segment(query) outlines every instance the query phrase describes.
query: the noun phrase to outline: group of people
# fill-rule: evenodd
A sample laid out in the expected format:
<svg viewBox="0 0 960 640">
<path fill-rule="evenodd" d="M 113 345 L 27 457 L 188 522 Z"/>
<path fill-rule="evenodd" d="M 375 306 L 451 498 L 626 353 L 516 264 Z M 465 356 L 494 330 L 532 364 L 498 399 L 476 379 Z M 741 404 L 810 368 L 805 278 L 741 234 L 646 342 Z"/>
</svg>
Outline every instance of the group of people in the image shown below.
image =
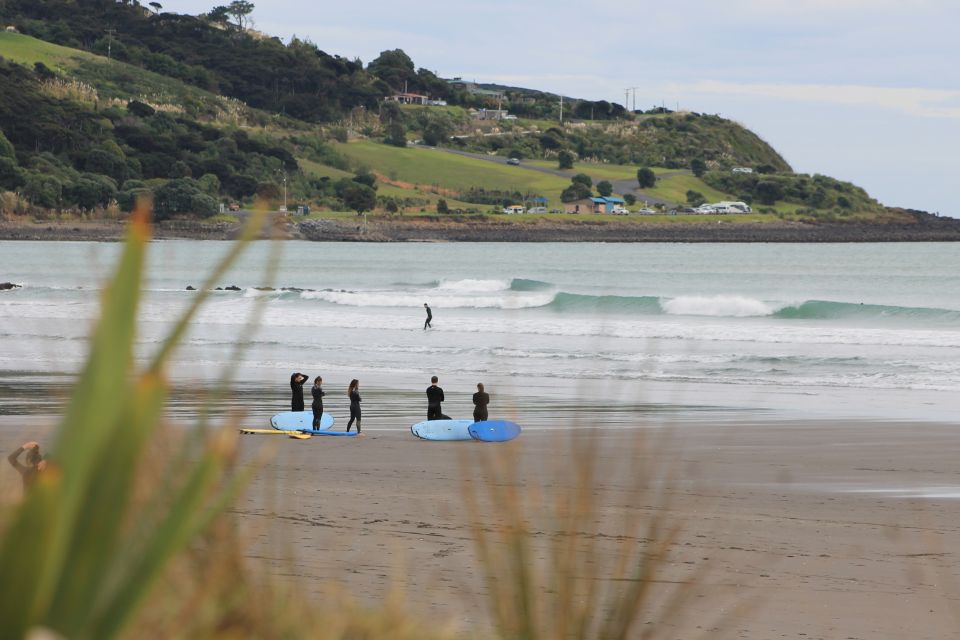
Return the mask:
<svg viewBox="0 0 960 640">
<path fill-rule="evenodd" d="M 347 394 L 350 401 L 350 417 L 345 431 L 350 432 L 354 422 L 356 422 L 357 433 L 361 433 L 361 398 L 359 392 L 359 379 L 352 379 L 348 387 Z M 313 419 L 312 429 L 319 430 L 323 413 L 323 398 L 326 394 L 322 387 L 323 380 L 321 376 L 316 376 L 311 390 Z M 309 379 L 307 375 L 296 371 L 291 376 L 290 382 L 292 391 L 292 411 L 301 412 L 305 410 L 303 387 L 304 383 Z"/>
<path fill-rule="evenodd" d="M 441 403 L 444 401 L 444 393 L 442 388 L 437 385 L 439 381 L 437 376 L 431 377 L 431 385 L 426 389 L 426 393 L 428 401 L 427 420 L 432 420 L 451 419 L 442 413 Z M 489 394 L 485 392 L 483 383 L 477 383 L 478 392 L 474 393 L 472 398 L 474 406 L 473 417 L 475 422 L 484 421 L 488 419 L 488 406 L 490 399 Z"/>
<path fill-rule="evenodd" d="M 442 411 L 442 403 L 445 399 L 443 389 L 438 386 L 438 376 L 432 376 L 430 385 L 426 390 L 428 406 L 427 411 L 427 420 L 449 419 Z M 346 391 L 350 401 L 350 417 L 345 431 L 350 432 L 352 425 L 356 421 L 357 432 L 361 433 L 361 398 L 359 392 L 359 380 L 352 379 Z M 290 382 L 292 393 L 292 412 L 305 412 L 303 384 L 310 378 L 305 374 L 296 372 L 291 375 Z M 323 398 L 326 394 L 322 387 L 322 376 L 316 376 L 311 391 L 312 396 L 313 430 L 319 429 L 323 412 Z M 489 394 L 485 392 L 483 383 L 477 383 L 477 392 L 473 394 L 473 418 L 475 422 L 488 420 Z"/>
</svg>

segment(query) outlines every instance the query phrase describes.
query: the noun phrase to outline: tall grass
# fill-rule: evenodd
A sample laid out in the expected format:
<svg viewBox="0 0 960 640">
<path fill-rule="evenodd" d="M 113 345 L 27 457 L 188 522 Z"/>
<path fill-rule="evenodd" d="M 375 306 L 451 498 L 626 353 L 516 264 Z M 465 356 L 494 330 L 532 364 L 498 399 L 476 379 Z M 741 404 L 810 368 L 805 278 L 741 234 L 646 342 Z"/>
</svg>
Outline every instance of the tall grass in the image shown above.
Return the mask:
<svg viewBox="0 0 960 640">
<path fill-rule="evenodd" d="M 665 579 L 673 548 L 683 523 L 671 514 L 664 494 L 656 486 L 669 477 L 669 469 L 648 467 L 648 442 L 641 436 L 632 439 L 629 468 L 612 469 L 600 449 L 600 438 L 572 438 L 569 452 L 541 484 L 532 484 L 519 475 L 524 465 L 517 449 L 484 453 L 466 462 L 463 491 L 475 547 L 486 586 L 488 607 L 498 637 L 521 640 L 658 638 L 674 636 L 676 618 L 693 596 L 710 564 L 704 563 L 683 576 Z M 604 479 L 618 477 L 618 499 L 604 493 Z"/>
</svg>

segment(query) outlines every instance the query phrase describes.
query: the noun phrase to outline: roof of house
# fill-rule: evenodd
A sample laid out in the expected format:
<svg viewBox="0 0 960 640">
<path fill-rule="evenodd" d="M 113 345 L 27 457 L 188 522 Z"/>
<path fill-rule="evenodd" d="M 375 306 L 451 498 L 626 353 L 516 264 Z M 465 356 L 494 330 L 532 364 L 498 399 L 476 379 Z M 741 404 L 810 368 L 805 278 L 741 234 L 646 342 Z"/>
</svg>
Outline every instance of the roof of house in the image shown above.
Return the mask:
<svg viewBox="0 0 960 640">
<path fill-rule="evenodd" d="M 590 200 L 597 204 L 621 204 L 625 203 L 625 200 L 615 197 L 609 197 L 599 196 L 597 197 L 591 197 Z"/>
</svg>

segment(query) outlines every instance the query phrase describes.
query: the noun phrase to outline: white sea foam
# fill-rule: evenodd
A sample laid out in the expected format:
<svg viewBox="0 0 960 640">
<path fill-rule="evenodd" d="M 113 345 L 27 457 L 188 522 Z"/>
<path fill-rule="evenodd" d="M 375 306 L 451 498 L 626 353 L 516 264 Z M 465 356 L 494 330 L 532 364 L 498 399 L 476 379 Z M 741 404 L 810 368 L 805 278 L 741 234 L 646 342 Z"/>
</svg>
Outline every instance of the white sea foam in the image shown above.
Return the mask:
<svg viewBox="0 0 960 640">
<path fill-rule="evenodd" d="M 462 280 L 449 281 L 445 280 L 440 282 L 435 288 L 436 291 L 462 293 L 470 293 L 493 292 L 509 290 L 511 286 L 511 281 L 503 280 L 464 279 Z"/>
<path fill-rule="evenodd" d="M 724 317 L 743 317 L 768 316 L 775 312 L 776 308 L 763 301 L 743 296 L 734 296 L 719 295 L 715 296 L 682 296 L 667 300 L 661 300 L 660 305 L 666 313 L 673 315 L 682 315 Z"/>
</svg>

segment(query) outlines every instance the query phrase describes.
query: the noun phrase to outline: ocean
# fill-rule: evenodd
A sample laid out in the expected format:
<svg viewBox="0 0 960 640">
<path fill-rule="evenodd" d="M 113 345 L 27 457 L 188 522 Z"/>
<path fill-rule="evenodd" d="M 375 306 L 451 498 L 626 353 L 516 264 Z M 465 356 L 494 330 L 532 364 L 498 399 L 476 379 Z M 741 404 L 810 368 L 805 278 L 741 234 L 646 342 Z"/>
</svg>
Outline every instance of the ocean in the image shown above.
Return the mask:
<svg viewBox="0 0 960 640">
<path fill-rule="evenodd" d="M 431 375 L 438 375 L 449 399 L 444 412 L 469 417 L 476 382 L 483 382 L 493 397 L 491 409 L 542 428 L 564 428 L 573 413 L 592 423 L 621 425 L 688 420 L 741 421 L 756 418 L 862 418 L 874 420 L 955 421 L 960 405 L 960 254 L 954 244 L 865 244 L 307 243 L 255 243 L 218 286 L 239 286 L 239 291 L 214 291 L 173 360 L 174 412 L 191 413 L 194 405 L 176 401 L 226 385 L 224 410 L 234 402 L 259 415 L 285 409 L 292 371 L 323 376 L 329 394 L 344 393 L 351 377 L 361 379 L 366 421 L 376 428 L 407 428 L 409 418 L 425 411 L 423 393 Z M 98 312 L 99 293 L 122 247 L 114 243 L 0 242 L 0 279 L 24 286 L 0 293 L 0 414 L 57 409 L 57 393 L 84 362 L 88 334 Z M 151 242 L 137 357 L 145 361 L 196 294 L 186 287 L 198 287 L 230 243 L 185 240 Z M 433 309 L 433 328 L 424 332 L 424 302 Z M 48 384 L 54 399 L 36 390 Z"/>
</svg>

